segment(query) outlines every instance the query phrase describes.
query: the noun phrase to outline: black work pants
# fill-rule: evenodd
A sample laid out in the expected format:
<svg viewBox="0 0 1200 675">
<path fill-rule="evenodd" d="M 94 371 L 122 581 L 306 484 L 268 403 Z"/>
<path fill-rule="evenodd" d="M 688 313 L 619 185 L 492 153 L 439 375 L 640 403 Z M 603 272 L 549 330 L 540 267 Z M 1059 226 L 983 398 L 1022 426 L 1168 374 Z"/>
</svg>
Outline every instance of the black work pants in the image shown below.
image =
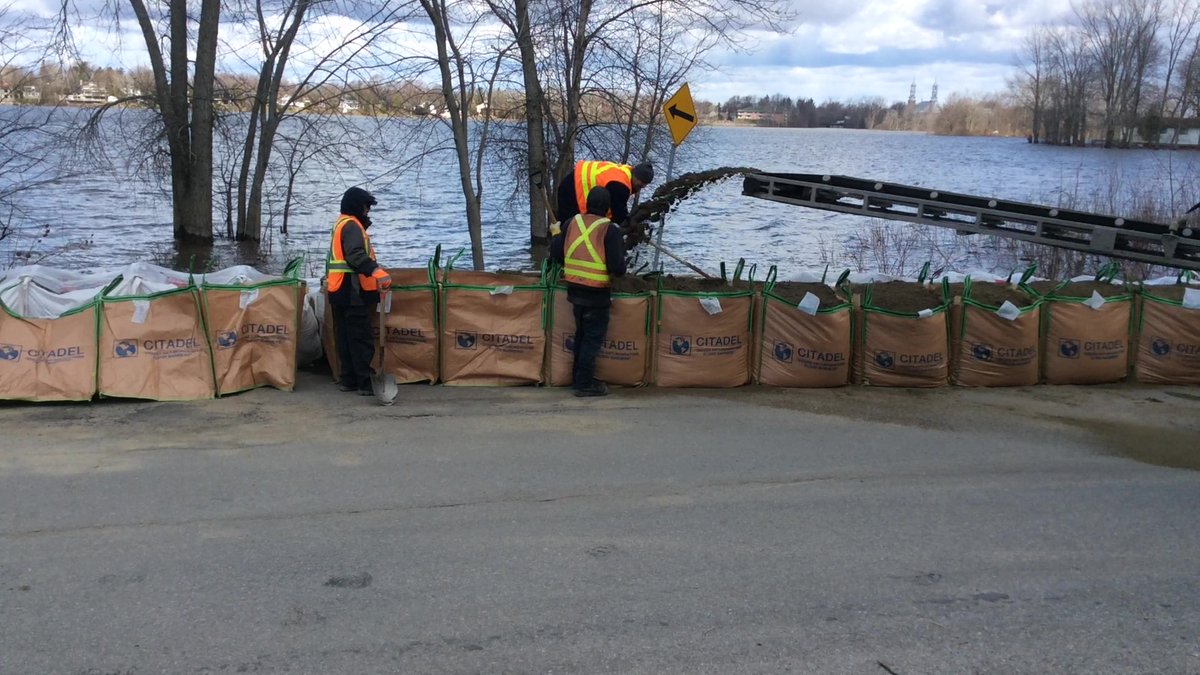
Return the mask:
<svg viewBox="0 0 1200 675">
<path fill-rule="evenodd" d="M 335 340 L 340 367 L 340 384 L 347 386 L 352 386 L 368 391 L 371 387 L 372 364 L 375 354 L 375 340 L 371 323 L 371 314 L 375 309 L 375 305 L 339 306 L 332 306 L 335 328 Z"/>
<path fill-rule="evenodd" d="M 608 329 L 610 310 L 608 306 L 596 307 L 573 305 L 576 326 L 575 341 L 575 355 L 573 367 L 573 389 L 580 389 L 590 387 L 595 378 L 596 361 Z"/>
</svg>

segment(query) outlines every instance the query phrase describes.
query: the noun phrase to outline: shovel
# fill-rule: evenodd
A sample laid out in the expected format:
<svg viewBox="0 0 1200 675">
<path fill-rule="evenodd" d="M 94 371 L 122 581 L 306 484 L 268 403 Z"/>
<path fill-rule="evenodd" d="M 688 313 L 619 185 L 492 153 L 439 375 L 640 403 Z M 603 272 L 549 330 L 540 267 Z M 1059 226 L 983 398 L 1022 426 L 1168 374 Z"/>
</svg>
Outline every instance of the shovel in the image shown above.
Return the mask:
<svg viewBox="0 0 1200 675">
<path fill-rule="evenodd" d="M 715 278 L 694 264 L 676 255 L 660 244 L 658 244 L 652 240 L 645 241 L 645 243 L 678 262 L 686 266 L 706 279 L 712 279 Z"/>
<path fill-rule="evenodd" d="M 386 341 L 386 318 L 390 312 L 392 295 L 389 290 L 381 294 L 381 298 L 378 304 L 379 320 L 379 347 L 377 351 L 377 365 L 373 364 L 373 371 L 371 377 L 371 381 L 374 394 L 381 405 L 388 406 L 393 404 L 398 394 L 398 387 L 393 374 L 384 372 Z"/>
</svg>

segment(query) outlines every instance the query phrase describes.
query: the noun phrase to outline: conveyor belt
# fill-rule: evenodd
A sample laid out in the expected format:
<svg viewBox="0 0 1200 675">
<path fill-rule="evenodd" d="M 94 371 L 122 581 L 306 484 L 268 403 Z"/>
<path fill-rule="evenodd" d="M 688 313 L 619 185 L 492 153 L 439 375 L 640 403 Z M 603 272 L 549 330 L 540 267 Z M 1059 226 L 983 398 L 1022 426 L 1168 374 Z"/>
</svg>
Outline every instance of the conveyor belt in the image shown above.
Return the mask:
<svg viewBox="0 0 1200 675">
<path fill-rule="evenodd" d="M 795 174 L 760 173 L 745 175 L 743 195 L 818 209 L 952 228 L 962 233 L 992 235 L 1170 267 L 1200 270 L 1200 228 L 1158 223 L 949 192 L 842 176 Z"/>
</svg>

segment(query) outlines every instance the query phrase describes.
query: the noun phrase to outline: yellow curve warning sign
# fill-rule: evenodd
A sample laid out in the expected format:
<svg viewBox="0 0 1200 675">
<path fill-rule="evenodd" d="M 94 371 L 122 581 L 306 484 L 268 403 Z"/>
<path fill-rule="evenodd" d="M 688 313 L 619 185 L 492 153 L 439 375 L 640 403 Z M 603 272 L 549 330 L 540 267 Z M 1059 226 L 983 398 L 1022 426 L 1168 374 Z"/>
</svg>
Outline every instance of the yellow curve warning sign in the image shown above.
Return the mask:
<svg viewBox="0 0 1200 675">
<path fill-rule="evenodd" d="M 685 83 L 671 98 L 666 101 L 663 107 L 665 118 L 673 138 L 674 145 L 679 146 L 697 123 L 697 117 L 693 100 L 691 96 L 689 86 Z"/>
</svg>

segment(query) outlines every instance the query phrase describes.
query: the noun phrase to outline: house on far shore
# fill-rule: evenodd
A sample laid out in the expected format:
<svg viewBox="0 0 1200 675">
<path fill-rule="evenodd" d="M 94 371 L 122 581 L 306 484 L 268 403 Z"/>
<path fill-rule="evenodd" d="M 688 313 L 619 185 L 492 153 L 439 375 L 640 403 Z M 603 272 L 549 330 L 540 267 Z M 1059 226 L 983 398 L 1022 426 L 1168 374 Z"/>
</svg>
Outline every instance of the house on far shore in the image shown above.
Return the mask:
<svg viewBox="0 0 1200 675">
<path fill-rule="evenodd" d="M 293 99 L 295 92 L 287 92 L 281 91 L 277 101 L 278 106 L 282 107 L 288 110 L 295 111 L 303 111 L 313 104 L 311 100 L 306 97 L 297 98 Z"/>
<path fill-rule="evenodd" d="M 114 102 L 118 100 L 115 96 L 108 95 L 106 91 L 100 86 L 94 82 L 83 82 L 79 90 L 63 97 L 62 101 L 67 104 L 88 106 L 95 105 L 102 105 L 108 103 Z"/>
<path fill-rule="evenodd" d="M 1131 145 L 1135 147 L 1151 146 L 1156 147 L 1167 147 L 1172 146 L 1194 148 L 1200 148 L 1200 118 L 1162 119 L 1161 130 L 1156 138 L 1147 139 L 1142 137 L 1141 130 L 1133 130 L 1131 137 Z"/>
<path fill-rule="evenodd" d="M 736 119 L 740 122 L 752 122 L 759 123 L 764 122 L 782 125 L 787 123 L 787 113 L 772 113 L 766 112 L 756 109 L 749 109 L 747 110 L 738 110 Z"/>
</svg>

